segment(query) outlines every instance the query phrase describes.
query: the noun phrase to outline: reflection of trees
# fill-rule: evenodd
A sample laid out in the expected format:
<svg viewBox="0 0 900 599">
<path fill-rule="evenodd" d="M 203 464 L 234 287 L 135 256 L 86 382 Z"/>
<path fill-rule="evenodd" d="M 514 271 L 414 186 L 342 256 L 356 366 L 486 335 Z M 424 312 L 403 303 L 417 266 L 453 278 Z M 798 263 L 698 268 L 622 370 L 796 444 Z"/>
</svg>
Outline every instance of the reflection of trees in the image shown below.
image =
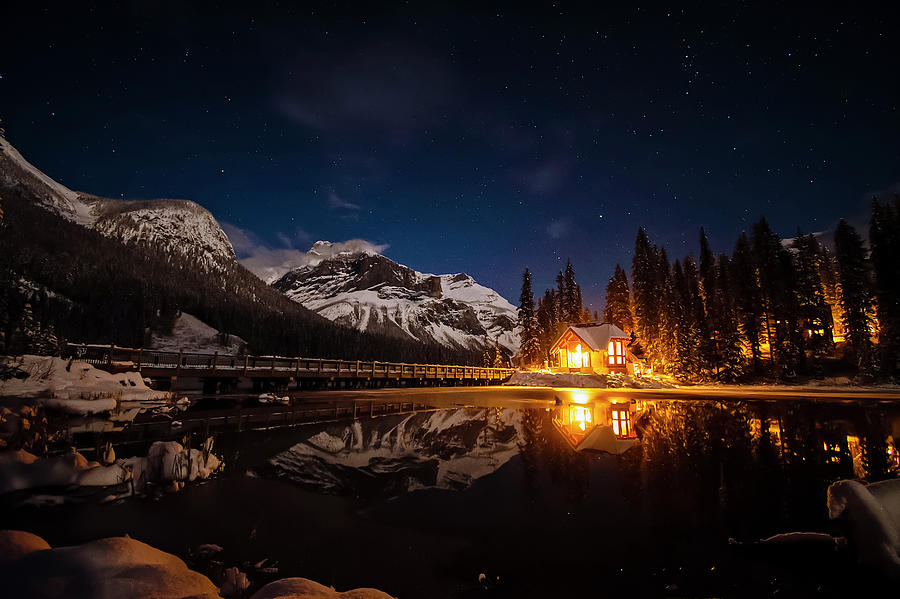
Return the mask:
<svg viewBox="0 0 900 599">
<path fill-rule="evenodd" d="M 767 430 L 776 417 L 767 412 L 767 407 L 735 402 L 705 402 L 670 401 L 656 403 L 642 439 L 642 468 L 648 515 L 663 527 L 674 520 L 688 524 L 728 528 L 730 536 L 743 537 L 757 536 L 756 523 L 783 521 L 783 509 L 780 499 L 784 482 L 778 448 Z M 759 418 L 761 432 L 754 436 L 751 432 L 751 418 Z"/>
<path fill-rule="evenodd" d="M 543 426 L 546 412 L 541 409 L 522 409 L 522 435 L 518 444 L 519 451 L 522 459 L 526 492 L 529 499 L 535 499 L 537 492 L 537 481 L 539 466 L 539 459 L 543 435 Z"/>
<path fill-rule="evenodd" d="M 891 465 L 888 460 L 888 431 L 884 413 L 876 408 L 865 409 L 862 417 L 865 424 L 865 433 L 860 440 L 861 457 L 863 466 L 870 482 L 883 480 L 890 477 Z"/>
</svg>

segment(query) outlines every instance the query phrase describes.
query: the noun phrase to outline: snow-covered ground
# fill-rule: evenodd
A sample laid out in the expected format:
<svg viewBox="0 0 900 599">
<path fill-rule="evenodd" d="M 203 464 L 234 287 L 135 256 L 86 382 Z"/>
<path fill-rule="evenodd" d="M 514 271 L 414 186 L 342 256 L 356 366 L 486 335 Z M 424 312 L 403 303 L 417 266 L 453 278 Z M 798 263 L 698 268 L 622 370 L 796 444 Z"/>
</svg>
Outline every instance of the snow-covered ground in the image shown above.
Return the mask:
<svg viewBox="0 0 900 599">
<path fill-rule="evenodd" d="M 18 374 L 0 382 L 0 397 L 13 397 L 30 399 L 34 403 L 69 413 L 86 415 L 115 411 L 121 404 L 134 403 L 144 405 L 155 405 L 165 403 L 170 397 L 169 393 L 154 390 L 149 388 L 137 372 L 110 373 L 95 368 L 90 364 L 76 360 L 70 362 L 59 357 L 26 355 L 19 357 L 0 357 L 4 364 L 16 367 Z"/>
<path fill-rule="evenodd" d="M 583 388 L 642 388 L 655 389 L 672 388 L 675 386 L 651 377 L 633 377 L 622 375 L 587 375 L 572 373 L 562 373 L 518 371 L 503 385 L 512 386 L 554 387 Z"/>
<path fill-rule="evenodd" d="M 220 332 L 189 313 L 181 313 L 176 319 L 171 334 L 165 335 L 158 333 L 153 334 L 151 340 L 151 348 L 164 351 L 177 351 L 181 350 L 202 353 L 239 354 L 246 346 L 246 342 L 238 336 L 230 335 L 227 344 L 222 345 Z"/>
<path fill-rule="evenodd" d="M 123 599 L 178 599 L 189 597 L 196 599 L 220 599 L 228 590 L 225 579 L 219 588 L 206 576 L 190 569 L 180 558 L 128 537 L 114 537 L 101 539 L 75 546 L 52 548 L 45 540 L 27 531 L 0 531 L 0 566 L 6 574 L 3 584 L 4 591 L 14 597 L 97 597 Z M 390 595 L 374 589 L 362 588 L 341 592 L 304 578 L 287 578 L 270 583 L 252 595 L 249 599 L 392 599 Z M 244 576 L 234 568 L 229 568 L 226 573 Z"/>
</svg>

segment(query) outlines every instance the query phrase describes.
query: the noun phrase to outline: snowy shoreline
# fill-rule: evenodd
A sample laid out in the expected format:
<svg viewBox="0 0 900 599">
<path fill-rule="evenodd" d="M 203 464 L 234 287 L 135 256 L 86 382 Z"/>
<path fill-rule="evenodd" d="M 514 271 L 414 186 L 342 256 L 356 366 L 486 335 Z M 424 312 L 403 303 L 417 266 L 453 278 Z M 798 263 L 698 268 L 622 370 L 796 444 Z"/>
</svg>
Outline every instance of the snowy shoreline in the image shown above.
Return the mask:
<svg viewBox="0 0 900 599">
<path fill-rule="evenodd" d="M 240 597 L 251 586 L 247 576 L 234 567 L 222 572 L 218 586 L 206 576 L 189 568 L 182 559 L 127 536 L 104 538 L 71 547 L 53 547 L 42 538 L 26 531 L 0 530 L 0 571 L 4 572 L 4 590 L 12 592 L 12 596 L 35 597 L 66 597 L 75 596 L 116 597 L 121 599 L 153 597 L 160 599 L 191 597 L 206 599 L 220 599 L 224 597 Z M 249 599 L 393 599 L 390 595 L 372 588 L 362 588 L 341 592 L 305 578 L 285 578 L 267 584 L 255 592 Z"/>
</svg>

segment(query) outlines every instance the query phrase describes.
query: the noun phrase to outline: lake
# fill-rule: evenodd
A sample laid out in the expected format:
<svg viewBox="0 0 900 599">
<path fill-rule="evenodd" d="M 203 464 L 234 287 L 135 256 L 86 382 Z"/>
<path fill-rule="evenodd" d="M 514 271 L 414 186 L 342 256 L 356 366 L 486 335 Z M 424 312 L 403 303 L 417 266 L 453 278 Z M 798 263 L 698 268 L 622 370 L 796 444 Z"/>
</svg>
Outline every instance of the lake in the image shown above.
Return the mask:
<svg viewBox="0 0 900 599">
<path fill-rule="evenodd" d="M 559 402 L 499 401 L 486 391 L 484 400 L 466 406 L 434 404 L 427 409 L 372 417 L 348 418 L 281 429 L 218 433 L 214 452 L 224 458 L 227 469 L 215 479 L 173 493 L 104 503 L 4 509 L 0 527 L 31 530 L 55 546 L 126 534 L 184 558 L 199 571 L 212 572 L 221 565 L 195 555 L 198 545 L 213 543 L 225 548 L 214 560 L 243 569 L 256 586 L 285 576 L 303 576 L 341 589 L 374 586 L 399 597 L 511 597 L 588 595 L 675 596 L 840 596 L 879 586 L 884 581 L 856 566 L 848 554 L 820 544 L 780 545 L 753 543 L 784 531 L 813 531 L 842 535 L 840 523 L 827 520 L 826 487 L 836 479 L 862 477 L 874 481 L 897 476 L 898 464 L 893 439 L 900 431 L 900 405 L 873 401 L 699 401 L 600 396 L 561 390 Z M 146 450 L 138 444 L 116 448 L 119 455 Z M 206 401 L 189 412 L 202 414 Z"/>
</svg>

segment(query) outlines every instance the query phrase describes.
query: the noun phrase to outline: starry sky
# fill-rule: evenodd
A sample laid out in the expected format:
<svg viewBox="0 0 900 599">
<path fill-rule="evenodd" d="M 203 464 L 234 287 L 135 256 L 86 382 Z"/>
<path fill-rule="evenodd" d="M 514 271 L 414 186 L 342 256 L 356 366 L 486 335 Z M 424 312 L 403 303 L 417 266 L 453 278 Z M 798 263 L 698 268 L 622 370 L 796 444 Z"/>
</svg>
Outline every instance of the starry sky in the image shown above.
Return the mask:
<svg viewBox="0 0 900 599">
<path fill-rule="evenodd" d="M 539 295 L 571 257 L 588 303 L 597 310 L 616 262 L 628 264 L 639 225 L 674 258 L 696 251 L 698 228 L 705 225 L 715 251 L 730 251 L 738 234 L 764 214 L 781 235 L 829 230 L 841 216 L 863 224 L 871 195 L 900 190 L 900 19 L 891 4 L 792 5 L 771 9 L 744 3 L 636 5 L 621 3 L 599 9 L 558 2 L 532 6 L 405 2 L 392 7 L 325 3 L 173 3 L 140 1 L 115 4 L 67 3 L 61 6 L 18 3 L 0 18 L 0 111 L 9 141 L 37 166 L 70 188 L 123 199 L 186 198 L 205 206 L 224 224 L 241 255 L 260 262 L 299 256 L 317 240 L 361 239 L 386 248 L 385 255 L 424 272 L 466 272 L 517 303 L 522 269 L 531 267 Z"/>
</svg>

